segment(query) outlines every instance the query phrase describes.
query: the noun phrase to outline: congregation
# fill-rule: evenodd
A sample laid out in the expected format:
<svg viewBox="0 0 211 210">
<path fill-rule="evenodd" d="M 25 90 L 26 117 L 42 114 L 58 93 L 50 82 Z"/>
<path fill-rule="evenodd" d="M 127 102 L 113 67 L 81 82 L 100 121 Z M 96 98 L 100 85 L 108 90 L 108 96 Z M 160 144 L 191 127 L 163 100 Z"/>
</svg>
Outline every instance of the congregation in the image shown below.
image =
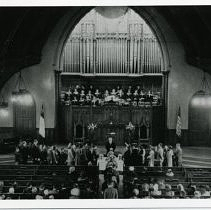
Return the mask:
<svg viewBox="0 0 211 210">
<path fill-rule="evenodd" d="M 179 143 L 175 147 L 159 144 L 156 146 L 150 146 L 134 144 L 126 144 L 125 151 L 122 153 L 118 151 L 114 142 L 110 138 L 106 144 L 106 148 L 102 150 L 96 146 L 88 142 L 83 144 L 75 144 L 71 143 L 66 147 L 52 146 L 48 146 L 41 144 L 36 139 L 32 142 L 20 141 L 15 153 L 15 159 L 17 165 L 45 167 L 38 173 L 47 173 L 52 177 L 50 182 L 48 181 L 39 183 L 27 182 L 26 186 L 20 186 L 17 180 L 12 183 L 8 186 L 3 180 L 0 183 L 0 199 L 58 199 L 63 198 L 67 199 L 102 198 L 106 199 L 129 198 L 143 198 L 147 199 L 154 198 L 206 198 L 210 197 L 210 190 L 208 185 L 203 185 L 197 186 L 190 183 L 185 185 L 177 177 L 183 173 L 182 160 L 182 150 Z M 53 167 L 67 167 L 64 172 Z M 52 171 L 48 166 L 54 168 Z"/>
</svg>

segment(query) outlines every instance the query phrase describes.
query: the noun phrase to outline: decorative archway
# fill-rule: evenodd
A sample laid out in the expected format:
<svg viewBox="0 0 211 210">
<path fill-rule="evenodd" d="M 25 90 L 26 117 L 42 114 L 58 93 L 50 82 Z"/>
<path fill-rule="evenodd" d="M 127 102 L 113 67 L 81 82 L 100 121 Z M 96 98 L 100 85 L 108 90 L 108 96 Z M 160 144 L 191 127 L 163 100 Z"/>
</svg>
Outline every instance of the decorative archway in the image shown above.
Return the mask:
<svg viewBox="0 0 211 210">
<path fill-rule="evenodd" d="M 154 33 L 155 37 L 158 41 L 160 48 L 162 56 L 162 68 L 159 73 L 160 73 L 162 86 L 161 91 L 160 91 L 163 97 L 163 104 L 166 108 L 165 107 L 164 117 L 166 120 L 167 106 L 167 99 L 168 77 L 168 73 L 170 66 L 169 54 L 168 51 L 164 37 L 161 31 L 153 18 L 151 17 L 150 12 L 146 12 L 145 9 L 141 8 L 140 10 L 136 10 L 136 13 L 142 17 L 148 24 Z M 76 15 L 75 20 L 71 20 L 72 23 L 75 23 L 70 26 L 68 21 L 66 29 L 62 35 L 61 36 L 60 41 L 58 44 L 57 51 L 55 54 L 54 64 L 54 68 L 57 70 L 56 79 L 56 91 L 57 91 L 56 95 L 59 95 L 60 91 L 59 87 L 61 87 L 59 78 L 59 75 L 63 68 L 63 49 L 64 49 L 68 39 L 75 26 L 77 25 L 83 16 L 93 8 L 88 9 L 86 8 L 87 9 L 82 10 L 81 14 Z M 56 103 L 57 104 L 59 104 L 59 98 L 58 96 Z M 123 72 L 127 74 L 129 72 Z M 130 9 L 134 10 L 133 8 Z"/>
<path fill-rule="evenodd" d="M 159 24 L 154 17 L 155 17 L 155 13 L 159 16 L 160 16 L 157 11 L 152 11 L 148 8 L 140 7 L 128 7 L 133 10 L 144 19 L 154 33 L 160 45 L 162 54 L 163 62 L 163 71 L 165 72 L 169 72 L 171 67 L 171 63 L 169 53 L 168 47 L 165 38 L 165 36 L 162 31 L 159 25 Z M 67 19 L 66 24 L 64 27 L 64 29 L 59 38 L 56 51 L 55 50 L 53 66 L 56 71 L 61 71 L 62 65 L 62 53 L 65 45 L 69 37 L 69 36 L 75 27 L 83 17 L 95 7 L 83 7 L 85 8 L 81 8 L 80 12 L 76 14 L 75 15 L 73 20 L 72 16 L 68 13 L 66 14 L 64 18 Z"/>
</svg>

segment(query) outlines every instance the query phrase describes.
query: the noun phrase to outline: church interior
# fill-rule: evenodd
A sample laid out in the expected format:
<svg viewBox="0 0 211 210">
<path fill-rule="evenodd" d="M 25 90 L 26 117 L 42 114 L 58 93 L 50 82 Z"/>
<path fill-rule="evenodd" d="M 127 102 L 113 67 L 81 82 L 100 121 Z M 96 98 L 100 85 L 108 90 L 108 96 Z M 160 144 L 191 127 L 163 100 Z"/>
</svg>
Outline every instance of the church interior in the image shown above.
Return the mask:
<svg viewBox="0 0 211 210">
<path fill-rule="evenodd" d="M 210 198 L 211 176 L 211 58 L 209 39 L 211 42 L 211 6 L 150 6 L 86 7 L 72 6 L 70 7 L 0 7 L 1 25 L 0 40 L 0 192 L 0 199 L 102 198 Z M 59 189 L 59 185 L 64 187 Z"/>
</svg>

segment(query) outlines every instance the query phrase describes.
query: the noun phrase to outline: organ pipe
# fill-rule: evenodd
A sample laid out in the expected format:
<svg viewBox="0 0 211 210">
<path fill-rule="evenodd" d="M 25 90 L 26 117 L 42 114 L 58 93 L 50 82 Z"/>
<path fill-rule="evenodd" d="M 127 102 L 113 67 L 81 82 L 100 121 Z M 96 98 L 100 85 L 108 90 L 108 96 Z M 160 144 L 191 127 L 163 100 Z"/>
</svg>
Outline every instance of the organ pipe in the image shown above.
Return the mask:
<svg viewBox="0 0 211 210">
<path fill-rule="evenodd" d="M 141 25 L 137 25 L 129 27 L 129 35 L 124 33 L 96 33 L 94 36 L 94 33 L 89 34 L 92 29 L 94 30 L 94 26 L 90 24 L 85 24 L 82 28 L 82 33 L 75 34 L 75 35 L 69 38 L 64 49 L 63 54 L 63 71 L 65 72 L 86 74 L 87 73 L 96 74 L 94 73 L 102 74 L 119 73 L 123 74 L 127 73 L 131 74 L 154 73 L 160 73 L 162 68 L 162 55 L 160 50 L 159 45 L 155 37 L 151 35 L 147 34 L 146 35 L 139 32 L 143 30 L 139 28 L 144 26 Z"/>
</svg>

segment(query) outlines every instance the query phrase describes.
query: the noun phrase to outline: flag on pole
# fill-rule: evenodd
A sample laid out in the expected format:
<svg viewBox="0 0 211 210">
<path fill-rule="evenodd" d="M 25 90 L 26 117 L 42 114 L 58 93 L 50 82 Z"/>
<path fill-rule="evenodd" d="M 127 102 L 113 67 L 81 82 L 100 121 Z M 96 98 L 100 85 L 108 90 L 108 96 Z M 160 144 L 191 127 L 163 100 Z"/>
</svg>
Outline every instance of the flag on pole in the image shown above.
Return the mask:
<svg viewBox="0 0 211 210">
<path fill-rule="evenodd" d="M 177 114 L 177 118 L 176 131 L 176 135 L 179 137 L 181 137 L 182 132 L 181 128 L 182 129 L 181 114 L 180 106 L 179 106 Z"/>
<path fill-rule="evenodd" d="M 41 135 L 44 139 L 45 137 L 45 122 L 44 113 L 44 109 L 43 105 L 42 105 L 40 117 L 39 127 L 39 131 L 40 137 Z"/>
</svg>

